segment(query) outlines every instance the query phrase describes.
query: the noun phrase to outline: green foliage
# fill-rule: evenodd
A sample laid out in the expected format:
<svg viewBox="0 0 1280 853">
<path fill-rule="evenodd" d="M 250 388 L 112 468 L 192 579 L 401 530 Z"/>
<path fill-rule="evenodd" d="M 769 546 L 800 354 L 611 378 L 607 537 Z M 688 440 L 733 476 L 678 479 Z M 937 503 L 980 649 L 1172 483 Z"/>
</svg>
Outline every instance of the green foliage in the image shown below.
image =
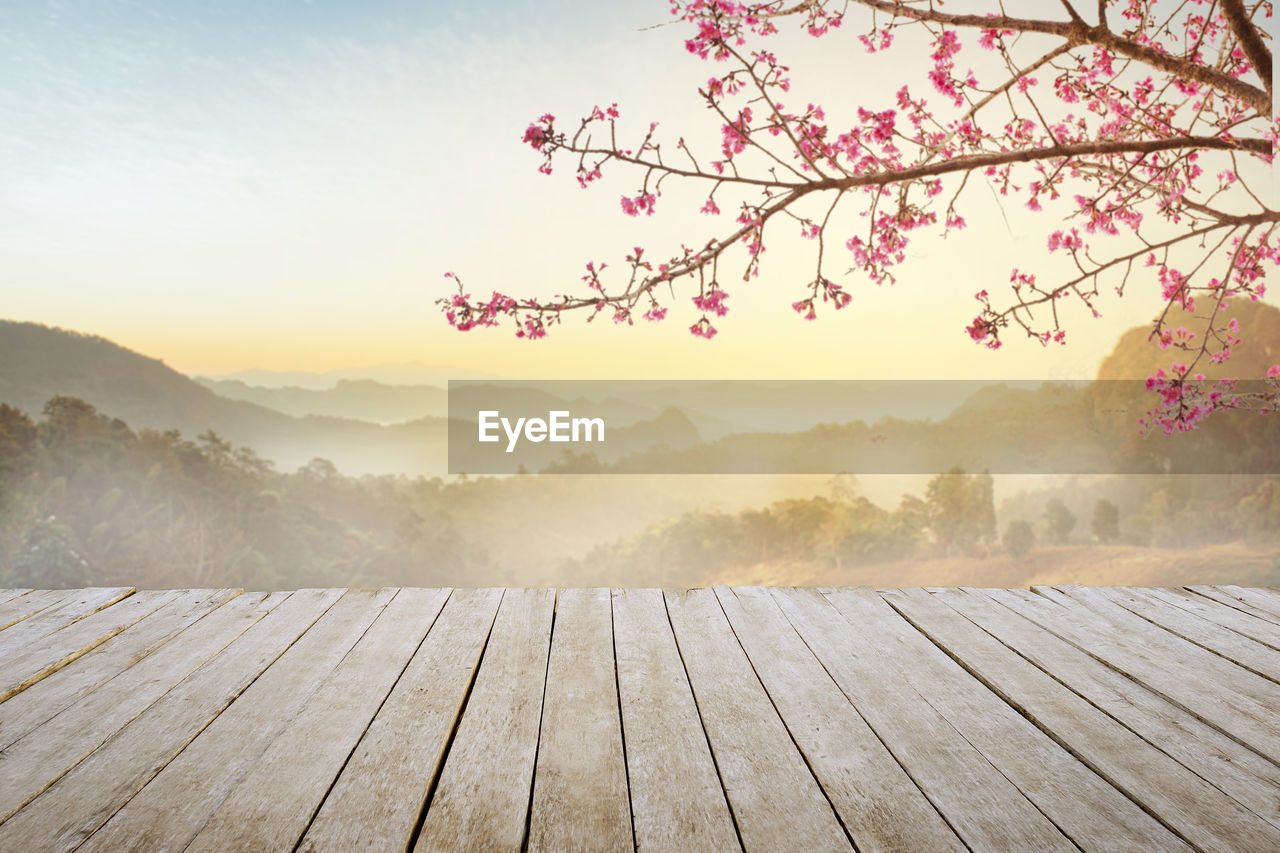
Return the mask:
<svg viewBox="0 0 1280 853">
<path fill-rule="evenodd" d="M 35 452 L 38 439 L 38 430 L 30 418 L 23 412 L 6 404 L 0 404 L 0 513 L 4 512 L 11 499 L 22 486 L 26 478 L 33 472 L 35 465 Z"/>
<path fill-rule="evenodd" d="M 583 560 L 566 562 L 564 569 L 569 581 L 598 571 L 634 585 L 697 584 L 718 572 L 777 561 L 813 561 L 836 569 L 902 558 L 911 554 L 921 540 L 921 515 L 910 501 L 897 511 L 888 511 L 859 496 L 844 500 L 817 497 L 779 501 L 762 510 L 746 510 L 737 514 L 693 512 L 664 523 L 650 525 L 640 535 L 594 549 Z"/>
<path fill-rule="evenodd" d="M 1027 555 L 1035 545 L 1035 535 L 1031 524 L 1024 520 L 1014 520 L 1009 523 L 1002 539 L 1003 544 L 1009 555 L 1015 558 L 1020 558 Z"/>
<path fill-rule="evenodd" d="M 1110 501 L 1105 499 L 1100 499 L 1095 503 L 1091 526 L 1092 532 L 1102 543 L 1110 543 L 1116 541 L 1120 536 L 1120 515 L 1118 507 Z"/>
<path fill-rule="evenodd" d="M 87 561 L 77 549 L 75 532 L 68 526 L 58 522 L 54 515 L 39 520 L 26 531 L 20 548 L 9 572 L 0 572 L 0 578 L 5 586 L 35 588 L 65 588 L 91 586 L 95 581 Z"/>
<path fill-rule="evenodd" d="M 996 527 L 992 477 L 987 473 L 967 475 L 957 467 L 932 479 L 927 486 L 925 504 L 928 523 L 938 542 L 949 552 L 956 547 L 970 553 L 978 543 L 989 543 L 995 539 Z"/>
<path fill-rule="evenodd" d="M 344 477 L 326 460 L 315 460 L 295 474 L 281 474 L 249 448 L 237 448 L 210 429 L 191 442 L 177 432 L 135 431 L 77 398 L 58 395 L 47 402 L 39 425 L 9 406 L 0 407 L 0 482 L 5 487 L 0 508 L 0 572 L 8 583 L 42 587 L 122 582 L 140 586 L 241 586 L 260 589 L 347 585 L 351 583 L 433 585 L 487 565 L 481 550 L 460 548 L 446 510 L 445 487 L 438 481 Z"/>
<path fill-rule="evenodd" d="M 1064 545 L 1068 542 L 1077 520 L 1075 514 L 1070 511 L 1061 499 L 1053 498 L 1046 505 L 1044 516 L 1049 540 L 1056 545 Z"/>
<path fill-rule="evenodd" d="M 1236 508 L 1235 516 L 1246 535 L 1262 538 L 1274 537 L 1280 530 L 1280 477 L 1267 477 L 1250 493 L 1241 498 Z"/>
</svg>

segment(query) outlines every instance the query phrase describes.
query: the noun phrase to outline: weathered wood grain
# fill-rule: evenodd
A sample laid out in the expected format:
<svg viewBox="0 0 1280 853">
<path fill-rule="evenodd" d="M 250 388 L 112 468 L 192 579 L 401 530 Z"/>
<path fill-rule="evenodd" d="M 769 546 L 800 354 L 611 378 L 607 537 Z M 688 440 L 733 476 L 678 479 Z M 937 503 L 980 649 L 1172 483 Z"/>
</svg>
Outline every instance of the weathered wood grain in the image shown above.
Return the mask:
<svg viewBox="0 0 1280 853">
<path fill-rule="evenodd" d="M 472 683 L 503 594 L 501 589 L 455 590 L 330 791 L 298 849 L 307 853 L 335 850 L 404 850 L 410 844 L 430 787 L 440 770 L 449 741 Z"/>
<path fill-rule="evenodd" d="M 1188 591 L 1254 616 L 1280 626 L 1280 616 L 1254 606 L 1240 597 L 1226 592 L 1220 588 L 1212 586 L 1195 586 L 1185 587 Z"/>
<path fill-rule="evenodd" d="M 918 692 L 927 692 L 930 703 L 1046 816 L 1076 843 L 1088 850 L 1186 849 L 1168 830 L 997 695 L 889 607 L 881 596 L 867 589 L 841 589 L 826 595 L 849 620 L 877 626 L 868 639 L 881 654 L 900 663 L 901 671 Z"/>
<path fill-rule="evenodd" d="M 401 589 L 292 720 L 274 740 L 187 848 L 188 853 L 219 853 L 230 850 L 293 850 L 356 744 L 423 639 L 448 596 L 446 589 Z"/>
<path fill-rule="evenodd" d="M 172 688 L 34 800 L 0 824 L 0 849 L 58 851 L 74 849 L 113 815 L 223 711 L 329 607 L 342 591 L 304 590 L 293 593 L 201 667 Z"/>
<path fill-rule="evenodd" d="M 1280 684 L 1260 675 L 1229 659 L 1131 612 L 1113 602 L 1099 589 L 1076 586 L 1045 588 L 1062 597 L 1070 610 L 1080 605 L 1114 627 L 1107 634 L 1112 637 L 1122 637 L 1127 648 L 1160 662 L 1171 671 L 1193 673 L 1202 681 L 1215 684 L 1234 695 L 1249 699 L 1265 708 L 1280 708 Z"/>
<path fill-rule="evenodd" d="M 78 593 L 80 590 L 68 589 L 58 589 L 56 590 L 30 590 L 20 596 L 16 596 L 0 604 L 0 637 L 4 637 L 4 631 L 34 615 L 55 606 Z"/>
<path fill-rule="evenodd" d="M 785 615 L 889 750 L 968 846 L 976 850 L 1005 850 L 1072 851 L 1078 848 L 1011 782 L 1004 776 L 908 681 L 902 669 L 911 661 L 895 661 L 877 650 L 874 635 L 879 626 L 848 620 L 816 589 L 774 589 L 772 593 Z"/>
<path fill-rule="evenodd" d="M 885 599 L 1004 701 L 1052 736 L 1112 785 L 1199 850 L 1280 849 L 1280 830 L 1260 818 L 1039 669 L 942 602 L 922 590 L 885 592 Z M 1152 837 L 1141 846 L 1145 849 L 1172 847 L 1171 840 Z M 1098 811 L 1106 821 L 1120 817 L 1114 812 Z M 1086 838 L 1074 836 L 1089 849 L 1094 847 Z"/>
<path fill-rule="evenodd" d="M 934 592 L 936 597 L 968 618 L 1031 663 L 1250 809 L 1254 813 L 1280 827 L 1280 767 L 1129 677 L 994 600 L 989 592 L 950 589 Z"/>
<path fill-rule="evenodd" d="M 29 588 L 12 588 L 0 590 L 0 606 L 12 600 L 34 591 Z"/>
<path fill-rule="evenodd" d="M 851 849 L 850 842 L 820 786 L 812 775 L 746 657 L 713 591 L 705 589 L 667 590 L 664 594 L 677 642 L 715 761 L 745 850 L 778 850 L 789 846 L 810 851 Z"/>
<path fill-rule="evenodd" d="M 0 660 L 8 659 L 31 644 L 88 615 L 96 612 L 132 595 L 135 590 L 131 587 L 93 588 L 70 591 L 62 596 L 60 601 L 33 614 L 0 632 Z"/>
<path fill-rule="evenodd" d="M 634 850 L 617 684 L 614 667 L 611 597 L 608 589 L 565 589 L 557 597 L 533 789 L 528 850 Z"/>
<path fill-rule="evenodd" d="M 0 590 L 0 744 L 0 851 L 464 849 L 811 850 L 1280 850 L 1280 591 L 1256 588 L 1102 589 L 1066 586 L 1013 590 L 730 589 L 698 590 L 314 590 L 266 595 L 227 590 Z"/>
<path fill-rule="evenodd" d="M 113 605 L 99 610 L 38 639 L 34 640 L 2 657 L 4 669 L 0 671 L 0 702 L 6 701 L 72 662 L 179 597 L 179 590 L 138 592 Z"/>
<path fill-rule="evenodd" d="M 554 590 L 510 590 L 505 593 L 477 677 L 415 847 L 419 851 L 463 849 L 519 850 L 524 843 L 538 739 L 554 607 Z"/>
<path fill-rule="evenodd" d="M 1222 603 L 1213 601 L 1184 589 L 1152 588 L 1130 588 L 1126 589 L 1158 602 L 1191 612 L 1215 624 L 1262 643 L 1280 652 L 1280 625 L 1241 611 Z"/>
<path fill-rule="evenodd" d="M 84 697 L 175 637 L 182 630 L 239 594 L 240 590 L 189 590 L 145 618 L 125 632 L 104 643 L 48 677 L 5 701 L 0 716 L 0 750 Z"/>
<path fill-rule="evenodd" d="M 1212 657 L 1210 671 L 1202 675 L 1189 667 L 1185 660 L 1167 658 L 1168 652 L 1154 649 L 1140 635 L 1132 636 L 1084 606 L 1068 608 L 1029 591 L 1007 590 L 983 590 L 986 594 L 1124 674 L 1205 722 L 1258 752 L 1273 762 L 1280 763 L 1280 728 L 1276 727 L 1274 706 L 1265 706 L 1253 699 L 1226 688 L 1209 677 L 1218 662 L 1229 663 L 1179 638 L 1180 648 L 1174 654 L 1184 654 L 1202 662 Z M 1258 678 L 1241 669 L 1240 673 Z"/>
<path fill-rule="evenodd" d="M 859 851 L 929 851 L 964 850 L 963 844 L 874 733 L 786 619 L 767 589 L 741 587 L 716 589 L 719 600 L 734 631 L 782 719 Z"/>
<path fill-rule="evenodd" d="M 186 847 L 272 743 L 381 613 L 395 590 L 348 590 L 257 676 L 234 701 L 206 726 L 91 838 L 82 849 L 111 851 L 127 845 L 146 849 L 163 841 L 166 846 Z M 246 634 L 229 649 L 248 639 Z"/>
<path fill-rule="evenodd" d="M 1225 585 L 1218 588 L 1223 592 L 1269 614 L 1275 618 L 1280 618 L 1280 593 L 1264 588 L 1248 588 L 1235 585 Z"/>
<path fill-rule="evenodd" d="M 653 589 L 615 589 L 613 594 L 613 624 L 618 685 L 636 846 L 639 851 L 721 851 L 741 848 L 739 840 L 672 630 L 661 591 Z"/>
<path fill-rule="evenodd" d="M 204 663 L 218 653 L 266 614 L 270 607 L 261 597 L 242 596 L 185 631 L 180 643 L 169 644 L 50 718 L 4 748 L 4 774 L 0 774 L 0 821 L 40 794 Z M 7 715 L 8 702 L 0 706 L 0 715 Z"/>
<path fill-rule="evenodd" d="M 1141 591 L 1125 588 L 1109 588 L 1101 591 L 1111 601 L 1145 620 L 1274 682 L 1280 682 L 1280 651 L 1215 623 L 1201 616 L 1145 594 Z"/>
</svg>

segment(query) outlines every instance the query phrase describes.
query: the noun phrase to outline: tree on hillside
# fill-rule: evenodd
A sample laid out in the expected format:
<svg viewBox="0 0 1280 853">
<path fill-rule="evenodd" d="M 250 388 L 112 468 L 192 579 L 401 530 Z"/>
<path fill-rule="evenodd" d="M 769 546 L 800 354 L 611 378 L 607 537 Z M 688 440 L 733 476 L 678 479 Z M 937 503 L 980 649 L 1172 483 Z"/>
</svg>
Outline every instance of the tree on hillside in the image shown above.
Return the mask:
<svg viewBox="0 0 1280 853">
<path fill-rule="evenodd" d="M 1015 520 L 1010 522 L 1003 537 L 1002 542 L 1008 554 L 1016 559 L 1027 555 L 1033 547 L 1035 542 L 1034 532 L 1030 523 L 1024 520 Z"/>
<path fill-rule="evenodd" d="M 17 490 L 19 484 L 34 468 L 34 454 L 38 438 L 37 427 L 27 414 L 7 404 L 0 404 L 0 514 L 2 514 L 9 500 Z"/>
<path fill-rule="evenodd" d="M 1045 520 L 1050 540 L 1055 544 L 1062 545 L 1066 544 L 1077 521 L 1076 517 L 1068 508 L 1060 498 L 1053 498 L 1047 504 L 1045 510 Z"/>
<path fill-rule="evenodd" d="M 950 554 L 953 548 L 970 552 L 978 542 L 992 542 L 996 533 L 992 477 L 987 473 L 968 475 L 957 467 L 931 479 L 926 488 L 926 508 L 928 523 L 937 540 Z"/>
<path fill-rule="evenodd" d="M 1092 532 L 1101 542 L 1109 543 L 1118 539 L 1120 535 L 1120 517 L 1119 510 L 1114 503 L 1105 499 L 1099 499 L 1095 504 L 1091 526 Z"/>
<path fill-rule="evenodd" d="M 1153 424 L 1167 431 L 1189 429 L 1213 409 L 1270 404 L 1280 380 L 1252 397 L 1196 381 L 1198 365 L 1226 359 L 1240 340 L 1239 328 L 1221 307 L 1232 294 L 1256 300 L 1265 294 L 1265 269 L 1280 262 L 1280 211 L 1262 199 L 1279 126 L 1272 115 L 1272 56 L 1261 22 L 1273 14 L 1270 0 L 1107 0 L 1028 4 L 1026 18 L 991 0 L 957 12 L 935 0 L 777 0 L 747 4 L 721 0 L 672 0 L 672 12 L 688 26 L 687 50 L 712 63 L 713 74 L 697 91 L 719 129 L 720 147 L 704 151 L 650 122 L 638 129 L 623 123 L 616 103 L 567 124 L 548 114 L 530 124 L 523 138 L 541 157 L 541 172 L 566 163 L 584 188 L 617 166 L 633 177 L 620 206 L 627 216 L 653 215 L 667 180 L 705 187 L 704 213 L 733 221 L 666 254 L 637 246 L 620 265 L 587 263 L 581 290 L 550 299 L 504 294 L 473 298 L 456 277 L 458 293 L 440 303 L 448 321 L 461 331 L 511 320 L 519 337 L 540 338 L 570 310 L 626 323 L 663 320 L 673 306 L 692 301 L 690 333 L 710 339 L 729 309 L 731 275 L 756 276 L 768 245 L 786 234 L 812 240 L 812 265 L 788 301 L 803 318 L 851 303 L 849 286 L 831 278 L 843 267 L 876 284 L 891 283 L 916 230 L 962 230 L 972 187 L 990 185 L 1010 204 L 1046 210 L 1046 247 L 1067 260 L 1073 272 L 1046 281 L 1036 269 L 1012 269 L 1004 298 L 982 289 L 966 334 L 980 344 L 995 349 L 1011 331 L 1046 344 L 1065 342 L 1068 302 L 1097 317 L 1105 291 L 1157 285 L 1165 308 L 1152 326 L 1152 341 L 1184 352 L 1150 379 L 1159 396 Z M 850 71 L 836 85 L 875 75 L 899 75 L 892 58 L 914 51 L 919 74 L 905 79 L 891 103 L 861 103 L 852 115 L 834 115 L 790 92 L 789 69 L 767 44 L 789 20 L 818 38 L 851 29 Z M 1172 328 L 1169 310 L 1197 306 L 1204 320 L 1199 329 Z"/>
<path fill-rule="evenodd" d="M 25 533 L 20 547 L 16 550 L 11 567 L 6 571 L 0 571 L 0 585 L 33 588 L 66 588 L 90 586 L 94 581 L 94 575 L 86 558 L 78 549 L 74 531 L 51 515 L 36 521 Z"/>
</svg>

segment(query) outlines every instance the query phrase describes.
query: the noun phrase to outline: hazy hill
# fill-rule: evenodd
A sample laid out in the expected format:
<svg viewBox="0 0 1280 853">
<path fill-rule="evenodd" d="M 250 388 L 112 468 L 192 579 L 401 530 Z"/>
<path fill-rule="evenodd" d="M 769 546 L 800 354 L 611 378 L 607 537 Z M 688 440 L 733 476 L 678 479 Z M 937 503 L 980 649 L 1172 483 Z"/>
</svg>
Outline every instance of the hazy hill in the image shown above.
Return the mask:
<svg viewBox="0 0 1280 853">
<path fill-rule="evenodd" d="M 1144 389 L 1144 380 L 1159 368 L 1167 370 L 1174 362 L 1189 363 L 1195 354 L 1170 347 L 1162 350 L 1147 338 L 1151 327 L 1138 327 L 1123 333 L 1111 354 L 1102 361 L 1098 373 L 1098 381 L 1090 391 L 1094 404 L 1096 422 L 1116 430 L 1129 426 L 1151 409 L 1154 402 L 1153 395 Z M 1280 362 L 1280 310 L 1270 305 L 1234 299 L 1220 322 L 1235 318 L 1238 322 L 1243 343 L 1233 348 L 1232 358 L 1221 364 L 1214 364 L 1207 356 L 1196 365 L 1195 372 L 1202 373 L 1210 380 L 1226 377 L 1241 379 L 1240 391 L 1263 391 L 1261 380 L 1270 366 Z M 1274 428 L 1274 424 L 1259 422 L 1254 415 L 1233 413 L 1229 418 L 1210 419 L 1206 426 L 1207 433 L 1230 441 L 1229 430 L 1237 428 Z M 1198 335 L 1193 342 L 1198 346 L 1205 322 L 1176 308 L 1171 312 L 1169 329 L 1184 327 Z"/>
<path fill-rule="evenodd" d="M 453 366 L 432 366 L 417 362 L 408 362 L 317 372 L 297 370 L 282 371 L 263 369 L 251 369 L 207 376 L 212 381 L 241 381 L 248 385 L 270 388 L 295 387 L 321 391 L 332 388 L 336 382 L 346 379 L 371 380 L 387 385 L 428 385 L 442 387 L 451 380 L 491 378 L 489 373 Z"/>
<path fill-rule="evenodd" d="M 399 423 L 429 417 L 446 417 L 448 408 L 448 396 L 445 388 L 429 385 L 389 385 L 369 379 L 339 379 L 332 388 L 320 389 L 294 386 L 270 387 L 248 384 L 240 380 L 214 379 L 196 377 L 194 381 L 228 399 L 250 402 L 298 417 L 313 415 L 352 419 L 384 424 Z"/>
<path fill-rule="evenodd" d="M 235 429 L 260 431 L 293 426 L 293 419 L 255 405 L 228 401 L 157 360 L 139 354 L 100 337 L 31 323 L 0 321 L 0 399 L 36 415 L 54 393 L 79 397 L 137 427 L 174 428 L 190 431 Z"/>
<path fill-rule="evenodd" d="M 162 363 L 98 337 L 36 324 L 0 321 L 0 399 L 38 417 L 46 400 L 57 394 L 79 397 L 135 428 L 177 429 L 190 439 L 210 428 L 236 445 L 249 446 L 284 470 L 292 470 L 319 456 L 333 461 L 342 470 L 354 473 L 444 470 L 445 419 L 424 419 L 392 429 L 354 420 L 317 417 L 296 418 L 250 402 L 226 399 Z"/>
<path fill-rule="evenodd" d="M 609 384 L 599 393 L 582 384 L 479 383 L 455 390 L 454 411 L 467 419 L 474 408 L 513 408 L 534 417 L 559 408 L 608 420 L 615 441 L 596 458 L 619 471 L 759 471 L 896 473 L 945 470 L 957 464 L 973 470 L 1044 472 L 1097 471 L 1109 460 L 1123 460 L 1125 470 L 1168 468 L 1168 443 L 1135 440 L 1137 418 L 1153 403 L 1141 380 L 1183 354 L 1150 345 L 1145 327 L 1126 331 L 1099 369 L 1099 382 L 1087 388 L 1016 383 L 978 388 L 978 383 L 849 383 L 847 392 L 837 383 L 638 383 L 621 391 Z M 98 337 L 27 323 L 0 321 L 0 399 L 38 416 L 45 402 L 56 393 L 80 397 L 136 428 L 177 429 L 192 438 L 208 428 L 291 471 L 315 457 L 326 457 L 346 473 L 442 474 L 447 470 L 448 421 L 443 415 L 445 391 L 430 385 L 394 386 L 375 381 L 340 380 L 330 389 L 254 387 L 239 381 L 194 381 L 163 364 Z M 1258 378 L 1280 358 L 1280 309 L 1244 301 L 1231 307 L 1245 341 L 1225 367 L 1204 366 L 1204 373 Z M 1250 444 L 1265 452 L 1280 424 L 1244 414 L 1212 419 L 1196 436 L 1178 443 L 1218 469 L 1223 450 Z M 562 455 L 548 445 L 537 449 L 526 470 L 540 470 Z M 756 424 L 785 416 L 796 422 L 765 427 Z M 1179 317 L 1173 323 L 1196 329 L 1194 318 Z"/>
<path fill-rule="evenodd" d="M 1238 298 L 1230 302 L 1228 310 L 1219 315 L 1223 324 L 1233 317 L 1239 321 L 1243 343 L 1233 349 L 1233 357 L 1219 366 L 1204 358 L 1195 370 L 1212 379 L 1225 376 L 1253 379 L 1263 376 L 1269 367 L 1280 362 L 1280 309 L 1268 304 Z M 1186 353 L 1172 347 L 1162 350 L 1148 339 L 1151 326 L 1132 328 L 1122 335 L 1113 351 L 1101 362 L 1097 378 L 1101 380 L 1144 380 L 1158 368 L 1167 368 L 1174 362 L 1189 362 L 1193 353 Z M 1203 333 L 1205 321 L 1176 308 L 1170 311 L 1169 329 L 1183 327 L 1199 335 Z M 1200 336 L 1193 342 L 1198 345 Z"/>
<path fill-rule="evenodd" d="M 136 429 L 179 430 L 190 439 L 209 429 L 236 445 L 249 447 L 289 472 L 317 457 L 328 459 L 346 474 L 438 475 L 446 473 L 448 426 L 444 390 L 431 386 L 393 386 L 371 381 L 341 380 L 328 392 L 304 388 L 261 388 L 233 380 L 195 381 L 162 363 L 99 337 L 31 323 L 0 321 L 0 400 L 38 417 L 45 403 L 56 394 L 78 397 Z M 595 405 L 578 398 L 568 400 L 534 388 L 479 386 L 462 388 L 454 409 L 465 412 L 470 404 L 509 406 L 544 415 L 551 409 L 589 410 L 619 427 L 611 431 L 609 460 L 656 445 L 680 449 L 700 442 L 697 428 L 683 415 L 609 398 Z M 398 424 L 382 425 L 357 417 L 319 416 L 314 411 L 359 415 L 370 410 L 383 417 L 407 414 Z M 548 449 L 528 470 L 539 470 L 561 453 Z M 442 415 L 423 417 L 412 413 L 423 406 Z M 460 427 L 465 433 L 474 433 L 474 423 Z M 233 399 L 208 387 L 243 398 Z"/>
</svg>

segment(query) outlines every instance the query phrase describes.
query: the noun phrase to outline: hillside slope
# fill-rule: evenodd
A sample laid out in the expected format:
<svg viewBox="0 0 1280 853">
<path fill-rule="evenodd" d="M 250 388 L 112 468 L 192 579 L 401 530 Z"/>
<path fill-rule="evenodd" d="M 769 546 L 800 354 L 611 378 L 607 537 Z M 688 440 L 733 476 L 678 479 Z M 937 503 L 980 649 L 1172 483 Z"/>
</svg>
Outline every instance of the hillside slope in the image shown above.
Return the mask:
<svg viewBox="0 0 1280 853">
<path fill-rule="evenodd" d="M 353 473 L 444 470 L 445 418 L 426 418 L 391 429 L 355 420 L 321 417 L 294 417 L 253 403 L 226 399 L 164 364 L 99 337 L 31 323 L 0 321 L 0 400 L 38 417 L 46 401 L 56 394 L 78 397 L 137 428 L 177 429 L 190 438 L 210 428 L 236 445 L 249 446 L 284 470 L 292 470 L 319 456 L 333 461 L 342 470 Z"/>
</svg>

